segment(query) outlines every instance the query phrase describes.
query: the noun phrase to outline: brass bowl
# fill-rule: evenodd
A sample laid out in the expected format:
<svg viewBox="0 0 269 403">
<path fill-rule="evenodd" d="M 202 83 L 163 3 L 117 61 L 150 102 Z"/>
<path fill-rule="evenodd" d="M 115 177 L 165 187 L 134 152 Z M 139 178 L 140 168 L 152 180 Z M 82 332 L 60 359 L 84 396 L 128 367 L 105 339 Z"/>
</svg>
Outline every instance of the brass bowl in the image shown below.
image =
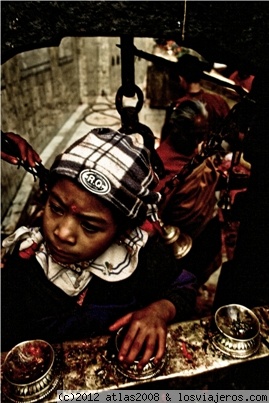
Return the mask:
<svg viewBox="0 0 269 403">
<path fill-rule="evenodd" d="M 214 336 L 212 341 L 214 346 L 225 354 L 235 358 L 246 358 L 256 353 L 260 345 L 260 323 L 253 311 L 244 306 L 236 304 L 231 304 L 220 307 L 215 314 L 215 322 L 218 329 L 219 333 Z"/>
<path fill-rule="evenodd" d="M 51 345 L 45 341 L 41 340 L 32 340 L 20 343 L 11 349 L 7 355 L 3 364 L 3 375 L 5 383 L 3 390 L 6 396 L 13 402 L 35 402 L 45 397 L 54 389 L 58 382 L 58 378 L 56 375 L 53 367 L 55 358 L 55 354 Z"/>
<path fill-rule="evenodd" d="M 154 362 L 154 356 L 152 356 L 148 362 L 143 368 L 142 370 L 138 370 L 137 366 L 141 357 L 143 354 L 142 352 L 133 363 L 131 366 L 125 367 L 121 362 L 117 360 L 116 367 L 117 371 L 126 377 L 135 380 L 143 380 L 152 378 L 161 372 L 164 366 L 167 358 L 167 353 L 156 365 Z M 117 331 L 115 339 L 115 343 L 116 351 L 119 352 L 121 344 L 123 340 L 126 333 L 126 328 L 122 327 Z"/>
</svg>

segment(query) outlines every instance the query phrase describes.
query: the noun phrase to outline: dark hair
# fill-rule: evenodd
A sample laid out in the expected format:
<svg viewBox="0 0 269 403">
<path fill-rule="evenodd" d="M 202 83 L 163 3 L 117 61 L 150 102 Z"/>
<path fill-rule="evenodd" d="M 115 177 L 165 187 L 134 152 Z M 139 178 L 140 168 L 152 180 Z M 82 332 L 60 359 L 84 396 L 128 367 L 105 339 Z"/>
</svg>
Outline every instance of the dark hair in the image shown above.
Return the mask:
<svg viewBox="0 0 269 403">
<path fill-rule="evenodd" d="M 184 54 L 183 56 L 179 57 L 177 64 L 178 68 L 178 74 L 184 78 L 188 83 L 196 83 L 200 81 L 202 77 L 203 73 L 204 70 L 208 70 L 208 64 L 201 61 L 195 56 L 188 54 Z"/>
<path fill-rule="evenodd" d="M 167 126 L 169 135 L 173 146 L 179 152 L 188 156 L 192 154 L 197 146 L 204 138 L 207 131 L 207 120 L 208 114 L 203 103 L 195 100 L 188 100 L 182 102 L 172 113 Z"/>
</svg>

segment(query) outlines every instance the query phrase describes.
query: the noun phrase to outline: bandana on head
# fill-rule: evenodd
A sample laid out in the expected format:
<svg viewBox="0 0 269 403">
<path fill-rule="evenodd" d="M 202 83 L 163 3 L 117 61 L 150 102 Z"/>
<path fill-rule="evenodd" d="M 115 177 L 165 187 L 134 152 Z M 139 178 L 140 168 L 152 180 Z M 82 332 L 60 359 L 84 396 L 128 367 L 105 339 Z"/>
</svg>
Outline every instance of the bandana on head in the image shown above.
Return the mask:
<svg viewBox="0 0 269 403">
<path fill-rule="evenodd" d="M 158 180 L 150 164 L 150 154 L 148 150 L 144 145 L 143 138 L 140 134 L 134 134 L 128 135 L 105 128 L 102 129 L 94 129 L 73 144 L 62 154 L 57 156 L 51 168 L 51 173 L 59 174 L 74 179 L 79 183 L 88 191 L 111 203 L 126 216 L 132 219 L 143 217 L 147 217 L 154 221 L 158 220 L 157 211 L 157 204 L 162 196 L 158 193 L 150 189 L 156 186 Z"/>
</svg>

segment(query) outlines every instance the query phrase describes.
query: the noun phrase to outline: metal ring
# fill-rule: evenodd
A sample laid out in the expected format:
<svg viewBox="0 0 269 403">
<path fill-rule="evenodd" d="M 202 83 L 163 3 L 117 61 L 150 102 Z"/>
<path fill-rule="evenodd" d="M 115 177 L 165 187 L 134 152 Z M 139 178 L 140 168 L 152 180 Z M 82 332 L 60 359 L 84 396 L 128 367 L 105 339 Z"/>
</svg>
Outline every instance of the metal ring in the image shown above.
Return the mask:
<svg viewBox="0 0 269 403">
<path fill-rule="evenodd" d="M 122 107 L 123 109 L 122 100 L 124 95 L 123 86 L 121 86 L 118 90 L 115 98 L 115 102 L 116 108 L 120 115 L 121 115 Z M 142 90 L 136 85 L 134 86 L 135 90 L 135 94 L 137 94 L 138 100 L 136 105 L 135 108 L 138 114 L 140 112 L 143 106 L 144 100 L 144 98 Z"/>
</svg>

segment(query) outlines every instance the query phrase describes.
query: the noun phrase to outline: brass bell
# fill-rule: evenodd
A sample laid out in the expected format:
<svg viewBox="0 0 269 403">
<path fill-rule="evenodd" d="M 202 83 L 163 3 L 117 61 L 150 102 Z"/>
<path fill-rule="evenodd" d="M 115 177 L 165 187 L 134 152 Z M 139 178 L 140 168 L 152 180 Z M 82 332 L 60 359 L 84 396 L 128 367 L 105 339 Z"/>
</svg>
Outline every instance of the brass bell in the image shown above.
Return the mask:
<svg viewBox="0 0 269 403">
<path fill-rule="evenodd" d="M 160 223 L 162 231 L 162 236 L 165 242 L 165 244 L 170 244 L 175 242 L 178 238 L 180 234 L 180 231 L 178 227 L 171 226 L 169 225 L 164 225 L 162 222 Z"/>
<path fill-rule="evenodd" d="M 176 259 L 179 259 L 185 256 L 190 250 L 192 246 L 192 240 L 190 236 L 186 234 L 180 234 L 179 238 L 173 243 L 173 249 L 174 255 Z"/>
<path fill-rule="evenodd" d="M 190 236 L 185 234 L 181 233 L 179 228 L 174 226 L 168 225 L 163 225 L 165 224 L 161 221 L 160 221 L 160 225 L 162 232 L 162 237 L 164 240 L 165 244 L 170 245 L 171 243 L 173 250 L 173 252 L 176 259 L 179 259 L 185 256 L 190 250 L 192 246 L 192 240 Z"/>
</svg>

